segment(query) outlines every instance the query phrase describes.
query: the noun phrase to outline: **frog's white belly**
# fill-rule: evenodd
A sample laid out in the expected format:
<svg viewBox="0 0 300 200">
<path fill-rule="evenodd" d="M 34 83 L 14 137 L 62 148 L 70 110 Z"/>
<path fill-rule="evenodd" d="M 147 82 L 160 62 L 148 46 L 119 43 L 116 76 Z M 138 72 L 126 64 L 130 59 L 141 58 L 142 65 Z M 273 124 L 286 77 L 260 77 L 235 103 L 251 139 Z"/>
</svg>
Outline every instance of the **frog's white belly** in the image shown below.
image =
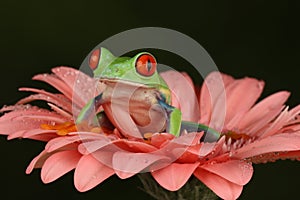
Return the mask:
<svg viewBox="0 0 300 200">
<path fill-rule="evenodd" d="M 140 85 L 117 83 L 112 84 L 108 84 L 103 94 L 103 98 L 106 103 L 102 104 L 106 114 L 115 126 L 124 134 L 132 134 L 136 137 L 143 137 L 143 134 L 148 132 L 152 133 L 164 131 L 166 127 L 166 112 L 162 108 L 157 102 L 157 97 L 158 93 L 157 89 L 144 87 Z"/>
</svg>

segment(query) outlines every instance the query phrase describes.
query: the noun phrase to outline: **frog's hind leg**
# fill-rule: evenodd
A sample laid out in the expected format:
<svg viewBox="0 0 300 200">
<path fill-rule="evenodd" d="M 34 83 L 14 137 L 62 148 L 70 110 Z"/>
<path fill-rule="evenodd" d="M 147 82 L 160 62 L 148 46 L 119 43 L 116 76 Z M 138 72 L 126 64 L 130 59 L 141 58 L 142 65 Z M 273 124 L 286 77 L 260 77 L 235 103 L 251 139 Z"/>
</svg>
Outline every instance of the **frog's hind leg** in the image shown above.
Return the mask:
<svg viewBox="0 0 300 200">
<path fill-rule="evenodd" d="M 182 121 L 181 124 L 180 131 L 181 135 L 183 132 L 191 133 L 189 132 L 204 132 L 204 134 L 201 139 L 201 142 L 215 142 L 220 138 L 221 134 L 217 131 L 205 125 L 187 121 Z"/>
<path fill-rule="evenodd" d="M 109 133 L 109 134 L 113 133 L 114 129 L 115 129 L 114 125 L 113 125 L 107 116 L 104 111 L 100 111 L 100 113 L 99 111 L 94 119 L 93 125 L 97 124 L 95 128 L 93 129 L 95 130 L 99 130 L 101 133 L 101 131 L 105 133 Z"/>
<path fill-rule="evenodd" d="M 76 123 L 77 125 L 85 123 L 89 125 L 93 124 L 94 120 L 93 120 L 96 115 L 96 112 L 100 106 L 104 103 L 104 101 L 102 97 L 102 93 L 100 94 L 94 98 L 93 98 L 83 107 L 76 120 Z"/>
<path fill-rule="evenodd" d="M 167 132 L 172 134 L 176 136 L 177 138 L 180 134 L 181 121 L 181 117 L 182 115 L 180 110 L 168 104 L 164 101 L 160 100 L 158 100 L 158 102 L 163 109 L 165 110 L 166 114 L 167 125 L 166 130 Z"/>
</svg>

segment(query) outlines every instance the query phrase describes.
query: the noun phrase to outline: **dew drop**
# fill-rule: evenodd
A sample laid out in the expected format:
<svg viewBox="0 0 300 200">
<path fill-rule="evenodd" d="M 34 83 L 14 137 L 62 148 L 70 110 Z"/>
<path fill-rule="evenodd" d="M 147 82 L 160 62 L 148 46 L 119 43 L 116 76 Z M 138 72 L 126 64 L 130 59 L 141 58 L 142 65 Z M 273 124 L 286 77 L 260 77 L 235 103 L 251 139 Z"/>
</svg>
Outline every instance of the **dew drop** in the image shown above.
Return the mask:
<svg viewBox="0 0 300 200">
<path fill-rule="evenodd" d="M 211 161 L 210 164 L 213 165 L 217 163 L 216 161 Z"/>
<path fill-rule="evenodd" d="M 30 106 L 32 105 L 27 104 L 26 104 L 24 108 L 27 110 L 32 107 Z"/>
</svg>

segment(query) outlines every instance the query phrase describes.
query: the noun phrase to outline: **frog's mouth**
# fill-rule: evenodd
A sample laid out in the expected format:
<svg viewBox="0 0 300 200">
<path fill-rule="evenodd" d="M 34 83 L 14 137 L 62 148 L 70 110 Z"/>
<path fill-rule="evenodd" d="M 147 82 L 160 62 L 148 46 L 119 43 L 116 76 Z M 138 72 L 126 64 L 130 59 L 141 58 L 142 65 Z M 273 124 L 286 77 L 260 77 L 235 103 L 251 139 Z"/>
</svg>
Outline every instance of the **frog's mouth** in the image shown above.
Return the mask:
<svg viewBox="0 0 300 200">
<path fill-rule="evenodd" d="M 151 88 L 154 87 L 146 84 L 142 84 L 137 82 L 124 80 L 125 79 L 109 78 L 111 79 L 104 78 L 100 78 L 99 81 L 101 83 L 103 83 L 108 86 L 116 86 L 117 84 L 130 86 L 134 87 L 143 88 Z"/>
</svg>

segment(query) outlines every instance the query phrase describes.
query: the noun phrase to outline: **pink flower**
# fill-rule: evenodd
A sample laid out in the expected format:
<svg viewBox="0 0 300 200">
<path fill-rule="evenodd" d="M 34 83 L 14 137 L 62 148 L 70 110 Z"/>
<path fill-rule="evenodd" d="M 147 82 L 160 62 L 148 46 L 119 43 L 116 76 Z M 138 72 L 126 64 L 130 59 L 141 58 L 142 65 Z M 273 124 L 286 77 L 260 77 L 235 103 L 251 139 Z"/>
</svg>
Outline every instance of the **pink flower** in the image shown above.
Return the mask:
<svg viewBox="0 0 300 200">
<path fill-rule="evenodd" d="M 77 70 L 66 67 L 53 68 L 53 74 L 36 75 L 33 79 L 44 81 L 58 89 L 61 93 L 55 94 L 40 90 L 28 88 L 21 88 L 22 91 L 28 91 L 37 93 L 19 101 L 15 106 L 3 107 L 0 112 L 6 112 L 0 119 L 0 133 L 8 135 L 8 139 L 23 137 L 47 142 L 45 148 L 28 166 L 26 173 L 30 173 L 35 168 L 41 168 L 41 176 L 44 183 L 52 182 L 66 173 L 75 169 L 74 176 L 74 184 L 79 191 L 86 191 L 96 186 L 106 179 L 115 174 L 123 180 L 141 172 L 150 172 L 155 180 L 164 188 L 171 191 L 175 191 L 181 188 L 191 176 L 195 176 L 219 196 L 224 199 L 237 199 L 241 193 L 244 185 L 248 183 L 253 173 L 252 163 L 261 163 L 283 159 L 299 159 L 300 155 L 299 106 L 289 110 L 284 104 L 290 94 L 284 91 L 276 93 L 255 104 L 263 89 L 264 83 L 253 78 L 235 79 L 229 76 L 216 72 L 209 74 L 201 89 L 201 94 L 197 97 L 192 81 L 186 74 L 170 71 L 161 74 L 172 91 L 172 105 L 181 109 L 184 120 L 193 121 L 208 125 L 220 132 L 222 136 L 218 141 L 211 143 L 199 142 L 204 132 L 184 134 L 177 138 L 167 133 L 151 133 L 147 139 L 124 136 L 118 131 L 118 127 L 111 131 L 94 128 L 79 132 L 74 124 L 74 120 L 87 101 L 94 96 L 94 91 L 90 90 L 97 84 L 95 80 Z M 51 111 L 26 104 L 35 100 L 45 100 L 50 107 Z M 74 83 L 77 89 L 73 91 Z"/>
</svg>

